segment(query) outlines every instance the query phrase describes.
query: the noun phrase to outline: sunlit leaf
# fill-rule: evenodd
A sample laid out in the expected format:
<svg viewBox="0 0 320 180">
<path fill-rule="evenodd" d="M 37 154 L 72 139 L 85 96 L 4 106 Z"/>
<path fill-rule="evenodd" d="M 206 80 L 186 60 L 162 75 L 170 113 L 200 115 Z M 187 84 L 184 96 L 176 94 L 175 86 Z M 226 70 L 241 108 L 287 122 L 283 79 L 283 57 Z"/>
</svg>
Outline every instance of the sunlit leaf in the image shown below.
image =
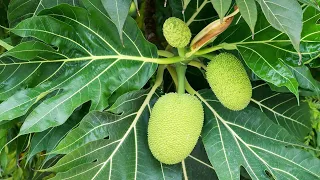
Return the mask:
<svg viewBox="0 0 320 180">
<path fill-rule="evenodd" d="M 57 172 L 61 172 L 54 178 L 58 179 L 65 178 L 79 178 L 79 176 L 89 178 L 95 177 L 98 179 L 104 179 L 105 177 L 116 178 L 120 176 L 125 178 L 148 179 L 180 179 L 183 177 L 190 179 L 204 178 L 213 179 L 217 179 L 216 175 L 207 157 L 201 141 L 200 140 L 192 153 L 185 159 L 183 163 L 168 166 L 157 161 L 152 155 L 149 149 L 147 139 L 147 125 L 151 109 L 158 96 L 150 91 L 143 90 L 129 93 L 120 97 L 115 103 L 107 112 L 91 112 L 81 121 L 80 125 L 69 133 L 52 153 L 63 153 L 67 154 L 55 165 L 47 170 Z"/>
<path fill-rule="evenodd" d="M 315 79 L 312 75 L 309 68 L 306 66 L 297 67 L 293 67 L 289 66 L 289 67 L 292 71 L 299 84 L 299 88 L 300 87 L 304 90 L 306 90 L 312 92 L 316 96 L 320 97 L 320 82 Z"/>
<path fill-rule="evenodd" d="M 248 172 L 252 179 L 269 179 L 267 172 L 275 179 L 320 179 L 320 160 L 298 147 L 303 147 L 304 145 L 300 143 L 283 128 L 270 120 L 258 109 L 250 106 L 241 111 L 231 111 L 222 106 L 217 100 L 209 89 L 199 92 L 198 96 L 203 102 L 205 110 L 205 124 L 203 130 L 202 136 L 205 148 L 209 158 L 220 180 L 239 179 L 240 173 L 240 166 L 243 166 Z"/>
<path fill-rule="evenodd" d="M 116 26 L 118 30 L 121 41 L 123 38 L 123 27 L 128 15 L 128 14 L 132 0 L 101 0 L 102 3 L 109 16 Z"/>
<path fill-rule="evenodd" d="M 118 96 L 128 91 L 139 89 L 144 86 L 156 69 L 157 65 L 152 63 L 157 54 L 155 46 L 147 42 L 133 20 L 129 18 L 124 27 L 124 37 L 123 46 L 116 31 L 116 27 L 104 12 L 100 0 L 92 1 L 82 0 L 86 9 L 63 4 L 44 11 L 38 16 L 22 21 L 11 32 L 23 37 L 32 37 L 40 40 L 47 44 L 31 41 L 21 44 L 5 54 L 1 58 L 0 70 L 5 75 L 0 78 L 1 86 L 0 96 L 4 101 L 0 106 L 0 120 L 10 120 L 23 115 L 38 101 L 53 91 L 60 90 L 59 94 L 44 101 L 30 113 L 20 130 L 20 134 L 43 131 L 51 127 L 57 126 L 65 122 L 75 109 L 85 102 L 91 101 L 91 110 L 102 110 L 108 106 L 108 97 L 113 96 Z M 22 89 L 6 100 L 7 95 L 20 89 Z"/>
<path fill-rule="evenodd" d="M 78 178 L 91 179 L 104 179 L 107 177 L 112 179 L 121 177 L 125 179 L 163 179 L 161 178 L 172 179 L 181 178 L 181 165 L 167 166 L 154 159 L 148 147 L 147 140 L 147 126 L 150 108 L 154 102 L 149 99 L 158 97 L 151 91 L 139 91 L 128 93 L 120 97 L 108 112 L 90 112 L 81 123 L 78 128 L 74 129 L 60 144 L 57 148 L 55 152 L 71 152 L 63 157 L 58 163 L 47 170 L 64 173 L 58 173 L 54 179 L 60 179 L 69 178 L 74 179 Z M 73 143 L 67 143 L 73 138 Z"/>
<path fill-rule="evenodd" d="M 311 116 L 308 104 L 302 100 L 298 103 L 295 96 L 289 93 L 284 93 L 272 92 L 266 83 L 253 87 L 253 93 L 252 102 L 263 112 L 275 123 L 285 128 L 291 135 L 297 137 L 302 143 L 305 137 L 311 130 Z"/>
<path fill-rule="evenodd" d="M 269 22 L 274 28 L 283 32 L 287 34 L 289 37 L 296 51 L 300 52 L 300 40 L 303 23 L 302 22 L 303 13 L 299 3 L 297 1 L 293 0 L 280 0 L 282 1 L 274 0 L 257 0 L 258 4 L 259 3 L 266 18 Z"/>
<path fill-rule="evenodd" d="M 83 107 L 79 108 L 78 108 L 66 122 L 60 126 L 51 128 L 45 131 L 39 133 L 35 133 L 31 141 L 29 152 L 27 156 L 27 161 L 29 161 L 33 156 L 42 151 L 44 151 L 48 153 L 54 149 L 58 144 L 66 135 L 67 133 L 73 129 L 73 127 L 77 125 L 83 117 L 88 111 L 86 106 Z M 46 161 L 45 159 L 44 163 L 55 156 L 54 154 L 49 154 L 51 155 L 46 156 Z"/>
<path fill-rule="evenodd" d="M 254 35 L 254 29 L 256 24 L 257 18 L 257 8 L 255 0 L 236 0 L 237 5 L 240 11 L 242 16 L 245 20 L 249 26 L 251 30 L 251 31 Z"/>
<path fill-rule="evenodd" d="M 26 0 L 11 0 L 9 5 L 8 12 L 8 19 L 11 27 L 13 27 L 21 21 L 30 17 L 34 17 L 35 16 L 42 10 L 46 8 L 50 8 L 59 4 L 66 3 L 67 3 L 74 6 L 79 4 L 79 0 Z"/>
</svg>

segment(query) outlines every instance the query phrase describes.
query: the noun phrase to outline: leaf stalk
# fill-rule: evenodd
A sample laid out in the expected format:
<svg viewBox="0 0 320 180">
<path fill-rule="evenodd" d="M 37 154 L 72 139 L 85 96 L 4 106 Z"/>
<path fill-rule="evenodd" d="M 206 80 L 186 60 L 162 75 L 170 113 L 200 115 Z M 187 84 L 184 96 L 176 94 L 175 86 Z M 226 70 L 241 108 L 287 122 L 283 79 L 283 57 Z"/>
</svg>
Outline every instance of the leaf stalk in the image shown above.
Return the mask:
<svg viewBox="0 0 320 180">
<path fill-rule="evenodd" d="M 5 42 L 4 41 L 0 39 L 0 46 L 1 46 L 7 50 L 10 50 L 14 47 L 10 45 Z"/>
</svg>

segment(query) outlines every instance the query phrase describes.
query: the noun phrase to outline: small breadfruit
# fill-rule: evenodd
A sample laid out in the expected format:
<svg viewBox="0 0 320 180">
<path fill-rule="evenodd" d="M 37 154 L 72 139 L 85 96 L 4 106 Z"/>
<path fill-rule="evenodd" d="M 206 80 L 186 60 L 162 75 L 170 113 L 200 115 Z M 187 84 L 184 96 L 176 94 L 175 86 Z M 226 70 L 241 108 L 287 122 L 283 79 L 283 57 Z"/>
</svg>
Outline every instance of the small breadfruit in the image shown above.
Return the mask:
<svg viewBox="0 0 320 180">
<path fill-rule="evenodd" d="M 186 94 L 168 93 L 158 99 L 152 110 L 148 126 L 148 141 L 149 147 L 154 157 L 161 162 L 167 164 L 175 164 L 180 162 L 186 158 L 192 151 L 196 144 L 202 129 L 204 118 L 203 108 L 201 102 L 194 96 Z"/>
<path fill-rule="evenodd" d="M 212 58 L 207 67 L 207 80 L 211 88 L 220 102 L 226 107 L 232 110 L 236 111 L 244 109 L 249 104 L 252 94 L 252 88 L 251 83 L 247 74 L 241 62 L 233 55 L 229 53 L 222 53 Z"/>
<path fill-rule="evenodd" d="M 177 48 L 182 48 L 188 45 L 190 41 L 191 37 L 191 32 L 189 28 L 185 23 L 184 21 L 183 21 L 178 18 L 173 17 L 169 17 L 165 22 L 163 26 L 163 33 L 165 38 L 170 45 Z"/>
</svg>

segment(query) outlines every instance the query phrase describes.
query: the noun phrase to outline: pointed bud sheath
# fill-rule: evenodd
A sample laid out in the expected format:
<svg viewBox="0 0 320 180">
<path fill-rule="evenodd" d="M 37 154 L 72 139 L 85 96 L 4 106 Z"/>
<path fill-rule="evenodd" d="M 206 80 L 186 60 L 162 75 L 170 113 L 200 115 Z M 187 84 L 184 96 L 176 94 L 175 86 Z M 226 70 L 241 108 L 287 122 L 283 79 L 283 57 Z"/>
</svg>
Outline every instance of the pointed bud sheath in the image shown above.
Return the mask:
<svg viewBox="0 0 320 180">
<path fill-rule="evenodd" d="M 235 15 L 239 12 L 239 8 L 235 7 L 235 11 L 229 15 L 225 17 L 224 17 L 222 21 L 219 19 L 209 24 L 198 33 L 192 40 L 190 44 L 191 50 L 194 51 L 198 50 L 209 43 L 213 41 L 217 36 L 223 32 L 229 27 L 233 20 Z"/>
<path fill-rule="evenodd" d="M 251 83 L 247 74 L 241 62 L 234 55 L 227 53 L 222 53 L 214 57 L 213 57 L 207 67 L 207 74 L 206 72 L 208 82 L 211 88 L 220 102 L 227 108 L 236 111 L 244 109 L 250 102 L 252 94 L 252 88 Z"/>
<path fill-rule="evenodd" d="M 169 44 L 173 47 L 179 48 L 183 48 L 187 46 L 189 44 L 191 37 L 191 32 L 189 28 L 185 23 L 185 22 L 179 19 L 180 18 L 170 17 L 165 22 L 163 26 L 163 33 L 165 38 Z"/>
<path fill-rule="evenodd" d="M 167 164 L 175 164 L 184 160 L 193 150 L 198 140 L 203 126 L 204 116 L 203 108 L 201 102 L 194 96 L 186 94 L 169 93 L 159 98 L 152 110 L 148 127 L 148 141 L 149 147 L 154 157 L 161 162 Z"/>
</svg>

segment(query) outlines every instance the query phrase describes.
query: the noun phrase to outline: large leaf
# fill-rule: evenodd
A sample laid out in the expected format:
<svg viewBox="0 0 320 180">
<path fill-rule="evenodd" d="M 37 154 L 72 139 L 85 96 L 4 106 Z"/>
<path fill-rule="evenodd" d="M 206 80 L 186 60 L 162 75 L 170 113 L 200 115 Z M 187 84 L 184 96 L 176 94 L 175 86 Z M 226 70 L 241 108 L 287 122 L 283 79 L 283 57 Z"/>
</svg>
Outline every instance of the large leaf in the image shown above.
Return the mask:
<svg viewBox="0 0 320 180">
<path fill-rule="evenodd" d="M 240 173 L 240 166 L 243 166 L 248 172 L 252 179 L 267 179 L 271 178 L 267 174 L 272 175 L 274 179 L 320 179 L 320 160 L 311 155 L 310 153 L 295 147 L 304 146 L 296 141 L 295 137 L 291 136 L 284 128 L 274 123 L 258 109 L 250 106 L 241 111 L 231 111 L 222 106 L 220 102 L 214 97 L 212 90 L 204 90 L 197 94 L 203 103 L 205 111 L 205 122 L 202 135 L 205 148 L 209 158 L 220 180 L 224 180 L 239 179 Z"/>
<path fill-rule="evenodd" d="M 125 21 L 127 18 L 129 10 L 132 0 L 101 0 L 103 5 L 111 19 L 117 27 L 121 41 L 123 38 L 123 28 Z"/>
<path fill-rule="evenodd" d="M 112 96 L 116 97 L 126 92 L 142 88 L 154 72 L 158 65 L 151 63 L 157 55 L 155 46 L 146 41 L 133 20 L 128 18 L 124 28 L 124 37 L 122 46 L 116 27 L 106 14 L 99 0 L 92 1 L 82 0 L 85 9 L 64 4 L 44 11 L 38 16 L 22 21 L 11 32 L 23 37 L 32 37 L 45 43 L 33 41 L 23 43 L 4 54 L 1 58 L 0 70 L 5 75 L 0 77 L 0 93 L 10 94 L 14 91 L 18 91 L 8 99 L 0 94 L 4 102 L 0 104 L 0 120 L 10 120 L 25 114 L 31 106 L 51 92 L 61 90 L 59 94 L 44 101 L 31 112 L 21 128 L 20 134 L 43 131 L 49 128 L 63 124 L 76 108 L 86 102 L 91 101 L 91 110 L 102 110 L 108 106 L 108 98 Z"/>
<path fill-rule="evenodd" d="M 11 0 L 9 5 L 8 12 L 8 18 L 10 25 L 10 27 L 13 27 L 21 21 L 30 17 L 36 16 L 40 11 L 46 8 L 50 8 L 59 4 L 66 3 L 67 3 L 74 6 L 79 4 L 79 0 L 26 0 Z"/>
<path fill-rule="evenodd" d="M 171 166 L 166 165 L 159 162 L 153 157 L 148 147 L 147 138 L 147 130 L 149 115 L 151 108 L 158 96 L 151 91 L 142 90 L 125 94 L 119 98 L 111 108 L 106 112 L 90 112 L 81 122 L 79 127 L 70 132 L 54 152 L 67 153 L 57 164 L 47 170 L 59 172 L 54 179 L 63 179 L 67 178 L 74 179 L 80 178 L 85 179 L 105 179 L 109 176 L 109 179 L 182 179 L 182 176 L 186 176 L 193 180 L 199 177 L 211 179 L 215 179 L 215 174 L 204 152 L 203 146 L 199 143 L 191 155 L 185 160 L 184 164 L 179 164 Z"/>
<path fill-rule="evenodd" d="M 131 123 L 135 128 L 137 120 L 142 116 L 143 109 L 147 107 L 151 107 L 150 100 L 146 100 L 146 96 L 148 95 L 148 92 L 142 90 L 140 91 L 126 94 L 118 98 L 116 102 L 108 109 L 108 112 L 101 113 L 99 112 L 93 112 L 88 114 L 81 122 L 78 127 L 71 131 L 59 144 L 52 153 L 63 154 L 67 154 L 88 143 L 94 141 L 101 139 L 107 139 L 113 142 L 115 139 L 113 138 L 120 139 L 118 137 L 127 138 L 127 135 L 123 137 L 125 133 L 130 127 Z M 149 99 L 153 96 L 151 91 Z M 113 136 L 115 130 L 118 132 Z M 142 103 L 145 101 L 145 104 Z"/>
<path fill-rule="evenodd" d="M 312 74 L 310 70 L 307 66 L 303 65 L 299 67 L 295 67 L 288 65 L 289 69 L 291 69 L 292 72 L 295 78 L 299 84 L 299 94 L 302 96 L 315 96 L 319 97 L 320 95 L 320 82 L 315 79 Z M 280 92 L 291 92 L 285 87 L 277 87 L 272 84 L 269 83 L 269 84 L 272 88 L 272 90 Z"/>
<path fill-rule="evenodd" d="M 87 112 L 88 112 L 88 108 L 85 106 L 78 108 L 66 122 L 60 126 L 51 128 L 45 131 L 37 133 L 35 133 L 31 140 L 29 152 L 27 156 L 27 161 L 28 161 L 36 154 L 42 151 L 44 151 L 47 153 L 51 152 L 65 136 L 68 132 L 72 130 L 74 126 L 76 126 Z M 45 162 L 46 162 L 53 157 L 54 157 L 54 154 L 50 154 L 52 155 L 47 156 Z"/>
<path fill-rule="evenodd" d="M 286 35 L 278 31 L 271 26 L 261 14 L 259 13 L 256 28 L 255 39 L 252 41 L 250 30 L 245 23 L 240 23 L 230 28 L 221 35 L 216 41 L 220 43 L 225 42 L 235 45 L 248 66 L 258 77 L 279 87 L 285 86 L 293 93 L 297 96 L 298 94 L 298 83 L 292 70 L 288 65 L 294 67 L 298 67 L 299 58 L 298 54 L 290 43 L 290 41 Z M 304 25 L 300 47 L 302 55 L 302 61 L 305 63 L 311 63 L 317 57 L 320 52 L 319 38 L 318 34 L 320 30 L 319 26 L 317 22 L 320 17 L 318 11 L 311 7 L 307 7 L 304 12 Z"/>
<path fill-rule="evenodd" d="M 249 26 L 252 33 L 254 34 L 254 29 L 256 24 L 257 18 L 257 8 L 255 0 L 236 0 L 237 5 L 240 11 L 242 16 Z"/>
<path fill-rule="evenodd" d="M 292 71 L 299 84 L 299 88 L 300 87 L 304 90 L 305 90 L 309 91 L 315 95 L 315 96 L 320 97 L 320 82 L 315 79 L 314 78 L 311 73 L 309 68 L 307 66 L 295 67 L 289 66 L 289 67 Z"/>
<path fill-rule="evenodd" d="M 287 34 L 289 37 L 296 51 L 300 52 L 300 47 L 299 47 L 302 28 L 302 19 L 303 15 L 302 10 L 299 3 L 295 0 L 280 0 L 282 1 L 274 0 L 257 0 L 257 1 L 260 5 L 267 19 L 273 27 Z"/>
<path fill-rule="evenodd" d="M 287 93 L 272 92 L 266 83 L 259 85 L 255 86 L 253 92 L 252 102 L 259 108 L 275 123 L 285 128 L 291 135 L 297 137 L 303 143 L 304 139 L 312 129 L 311 122 L 311 115 L 309 107 L 307 103 L 302 100 L 298 104 L 295 97 L 291 94 Z"/>
<path fill-rule="evenodd" d="M 222 19 L 223 19 L 225 15 L 229 9 L 232 2 L 232 0 L 211 0 L 212 4 L 214 8 L 218 14 L 221 20 Z"/>
</svg>

